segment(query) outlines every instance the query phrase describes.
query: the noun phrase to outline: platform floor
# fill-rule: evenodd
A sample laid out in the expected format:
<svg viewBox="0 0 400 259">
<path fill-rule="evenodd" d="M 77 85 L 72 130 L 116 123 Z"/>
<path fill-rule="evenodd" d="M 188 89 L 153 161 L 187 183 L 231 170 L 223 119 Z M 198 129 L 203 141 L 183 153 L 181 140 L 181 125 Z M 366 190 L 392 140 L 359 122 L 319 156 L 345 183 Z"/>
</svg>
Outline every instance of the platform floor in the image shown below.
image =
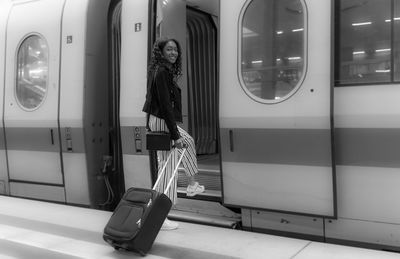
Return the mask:
<svg viewBox="0 0 400 259">
<path fill-rule="evenodd" d="M 38 258 L 42 259 L 53 258 L 59 259 L 70 258 L 144 258 L 139 255 L 129 252 L 120 252 L 116 251 L 102 240 L 102 231 L 111 214 L 110 212 L 75 207 L 36 201 L 0 196 L 0 259 L 27 259 Z M 366 249 L 335 245 L 236 230 L 180 222 L 180 226 L 178 230 L 160 232 L 150 252 L 145 258 L 219 259 L 231 258 L 298 259 L 400 259 L 400 254 Z"/>
</svg>

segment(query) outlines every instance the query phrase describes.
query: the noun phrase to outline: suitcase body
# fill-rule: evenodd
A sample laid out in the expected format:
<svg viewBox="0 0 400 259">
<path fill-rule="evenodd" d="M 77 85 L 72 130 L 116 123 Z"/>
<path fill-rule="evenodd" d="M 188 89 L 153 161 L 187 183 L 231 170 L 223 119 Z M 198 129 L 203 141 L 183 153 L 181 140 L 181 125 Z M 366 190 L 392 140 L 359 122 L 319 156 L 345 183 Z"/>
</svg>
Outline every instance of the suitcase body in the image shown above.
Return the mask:
<svg viewBox="0 0 400 259">
<path fill-rule="evenodd" d="M 159 231 L 172 206 L 172 202 L 164 193 L 160 193 L 154 190 L 138 188 L 129 188 L 122 198 L 104 229 L 103 239 L 117 250 L 122 249 L 133 251 L 145 256 L 152 246 Z"/>
<path fill-rule="evenodd" d="M 113 213 L 110 219 L 104 228 L 103 239 L 117 250 L 122 249 L 133 251 L 145 256 L 152 246 L 157 235 L 172 206 L 172 202 L 165 194 L 170 188 L 177 173 L 179 165 L 183 159 L 186 149 L 184 149 L 180 157 L 163 193 L 156 191 L 156 187 L 161 181 L 167 165 L 171 158 L 172 152 L 169 155 L 163 167 L 159 172 L 157 181 L 154 185 L 153 189 L 133 188 L 129 188 L 125 193 Z"/>
</svg>

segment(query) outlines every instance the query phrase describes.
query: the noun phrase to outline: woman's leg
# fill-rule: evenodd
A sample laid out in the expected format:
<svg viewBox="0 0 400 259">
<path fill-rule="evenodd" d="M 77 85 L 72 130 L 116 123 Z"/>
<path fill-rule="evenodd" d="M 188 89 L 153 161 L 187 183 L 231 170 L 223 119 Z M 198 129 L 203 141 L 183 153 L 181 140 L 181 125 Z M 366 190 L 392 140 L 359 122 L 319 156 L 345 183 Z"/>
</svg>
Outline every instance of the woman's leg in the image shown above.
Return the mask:
<svg viewBox="0 0 400 259">
<path fill-rule="evenodd" d="M 178 129 L 182 138 L 187 147 L 185 154 L 182 160 L 182 165 L 189 180 L 189 185 L 187 189 L 187 196 L 194 196 L 200 193 L 204 192 L 204 186 L 200 185 L 195 181 L 194 177 L 198 172 L 198 166 L 197 162 L 196 149 L 195 145 L 194 140 L 185 130 L 178 126 Z M 178 152 L 180 157 L 183 150 L 179 148 Z"/>
<path fill-rule="evenodd" d="M 175 149 L 173 149 L 170 151 L 157 151 L 158 168 L 159 172 L 166 162 L 169 155 L 172 152 L 172 155 L 166 167 L 165 172 L 157 188 L 157 191 L 164 192 L 177 164 L 178 155 Z M 157 117 L 150 115 L 149 122 L 149 126 L 152 131 L 168 131 L 165 121 Z M 174 205 L 177 201 L 177 177 L 175 177 L 169 189 L 166 194 L 171 200 Z"/>
<path fill-rule="evenodd" d="M 189 178 L 193 178 L 194 175 L 198 173 L 198 169 L 196 151 L 194 140 L 185 130 L 178 126 L 178 129 L 180 134 L 183 139 L 183 140 L 187 147 L 185 154 L 182 160 L 182 165 L 186 170 L 185 169 L 186 174 Z M 179 152 L 177 153 L 181 154 L 183 150 L 181 149 L 177 151 Z"/>
<path fill-rule="evenodd" d="M 174 148 L 170 151 L 157 151 L 158 168 L 159 172 L 160 170 L 166 162 L 169 154 L 172 152 L 172 155 L 168 164 L 165 170 L 166 170 L 161 181 L 159 185 L 156 189 L 160 192 L 164 192 L 165 189 L 173 173 L 175 167 L 177 163 L 177 153 Z M 150 114 L 149 122 L 149 126 L 152 131 L 168 131 L 165 121 Z M 166 194 L 168 198 L 169 197 L 173 204 L 176 204 L 177 198 L 177 177 L 175 177 L 173 182 Z M 166 218 L 160 230 L 172 230 L 177 229 L 179 225 L 177 222 L 171 221 Z"/>
</svg>

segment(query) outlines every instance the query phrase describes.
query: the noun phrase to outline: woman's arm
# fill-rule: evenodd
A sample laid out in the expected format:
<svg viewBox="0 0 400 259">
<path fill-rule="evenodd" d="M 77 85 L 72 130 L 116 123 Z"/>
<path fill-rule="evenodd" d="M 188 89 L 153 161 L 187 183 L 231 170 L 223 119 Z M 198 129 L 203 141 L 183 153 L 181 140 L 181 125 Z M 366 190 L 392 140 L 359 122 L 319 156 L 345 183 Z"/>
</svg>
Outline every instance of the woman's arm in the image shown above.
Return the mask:
<svg viewBox="0 0 400 259">
<path fill-rule="evenodd" d="M 159 68 L 155 76 L 156 95 L 160 105 L 160 110 L 166 123 L 172 139 L 175 140 L 179 139 L 180 137 L 175 118 L 171 101 L 170 91 L 168 83 L 172 80 L 169 72 L 164 69 Z"/>
</svg>

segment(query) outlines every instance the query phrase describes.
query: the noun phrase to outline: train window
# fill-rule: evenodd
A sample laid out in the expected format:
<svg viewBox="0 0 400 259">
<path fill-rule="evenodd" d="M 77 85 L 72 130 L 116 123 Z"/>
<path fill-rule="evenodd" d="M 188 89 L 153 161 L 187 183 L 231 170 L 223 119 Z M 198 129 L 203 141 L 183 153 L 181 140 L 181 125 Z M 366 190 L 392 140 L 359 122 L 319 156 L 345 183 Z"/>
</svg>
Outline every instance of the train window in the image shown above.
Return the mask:
<svg viewBox="0 0 400 259">
<path fill-rule="evenodd" d="M 16 89 L 15 93 L 19 104 L 26 110 L 33 110 L 39 107 L 44 100 L 47 92 L 48 76 L 48 46 L 46 40 L 37 35 L 31 35 L 24 40 L 18 49 L 17 60 L 17 68 Z"/>
<path fill-rule="evenodd" d="M 336 18 L 339 25 L 336 29 L 336 35 L 337 41 L 335 45 L 336 58 L 335 85 L 350 85 L 370 83 L 388 83 L 400 79 L 400 75 L 395 75 L 399 69 L 400 55 L 398 44 L 400 39 L 398 34 L 400 23 L 400 0 L 341 0 L 336 2 Z"/>
<path fill-rule="evenodd" d="M 395 1 L 394 6 L 394 10 L 393 15 L 394 13 L 394 18 L 392 19 L 393 23 L 393 30 L 394 34 L 393 37 L 394 37 L 392 45 L 394 50 L 394 80 L 396 81 L 400 81 L 400 32 L 400 1 Z"/>
<path fill-rule="evenodd" d="M 242 12 L 240 23 L 241 27 L 240 47 L 241 53 L 239 63 L 239 72 L 240 78 L 243 88 L 248 95 L 257 101 L 264 103 L 275 103 L 283 101 L 295 93 L 300 85 L 305 72 L 306 57 L 305 54 L 306 39 L 305 35 L 306 27 L 306 17 L 304 3 L 300 0 L 249 0 Z"/>
</svg>

